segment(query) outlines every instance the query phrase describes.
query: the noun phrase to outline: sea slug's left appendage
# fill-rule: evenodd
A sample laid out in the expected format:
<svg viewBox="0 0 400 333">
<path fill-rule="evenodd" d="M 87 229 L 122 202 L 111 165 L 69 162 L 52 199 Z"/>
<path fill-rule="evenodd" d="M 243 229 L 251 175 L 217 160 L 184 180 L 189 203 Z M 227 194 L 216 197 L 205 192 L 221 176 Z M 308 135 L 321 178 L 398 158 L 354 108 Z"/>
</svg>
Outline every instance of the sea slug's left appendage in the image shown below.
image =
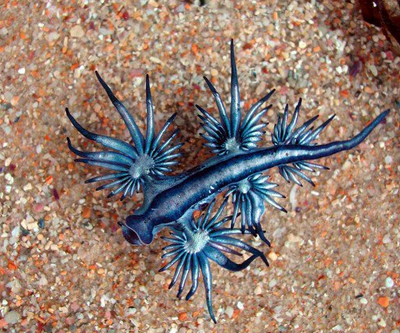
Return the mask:
<svg viewBox="0 0 400 333">
<path fill-rule="evenodd" d="M 83 136 L 100 144 L 107 148 L 113 149 L 115 151 L 84 152 L 74 148 L 68 138 L 68 145 L 70 150 L 81 158 L 76 159 L 75 161 L 101 167 L 115 172 L 91 178 L 86 181 L 86 183 L 100 182 L 108 182 L 95 189 L 100 190 L 114 188 L 107 197 L 122 193 L 121 200 L 128 196 L 132 197 L 135 192 L 139 192 L 141 188 L 158 179 L 164 177 L 165 173 L 172 171 L 170 167 L 179 163 L 175 160 L 182 155 L 176 152 L 183 144 L 170 145 L 178 133 L 177 129 L 161 144 L 163 137 L 176 117 L 176 113 L 170 117 L 156 136 L 154 125 L 154 110 L 150 88 L 149 75 L 146 76 L 146 90 L 147 124 L 146 136 L 144 137 L 131 114 L 127 110 L 123 104 L 118 100 L 109 87 L 96 71 L 96 76 L 106 92 L 108 96 L 120 114 L 131 135 L 134 146 L 128 143 L 111 137 L 95 134 L 90 132 L 85 129 L 78 123 L 66 108 L 67 115 L 73 125 Z"/>
<path fill-rule="evenodd" d="M 240 229 L 223 228 L 224 224 L 229 221 L 232 217 L 230 216 L 220 219 L 227 201 L 226 198 L 215 214 L 211 217 L 212 210 L 215 202 L 213 200 L 204 213 L 195 221 L 193 217 L 171 232 L 171 237 L 164 237 L 162 238 L 172 244 L 167 246 L 162 250 L 168 251 L 161 257 L 164 258 L 174 257 L 167 264 L 160 269 L 161 272 L 167 270 L 177 263 L 174 276 L 169 286 L 170 289 L 175 285 L 181 275 L 177 297 L 180 297 L 183 291 L 190 271 L 191 275 L 192 286 L 186 297 L 188 301 L 196 291 L 198 287 L 199 276 L 201 271 L 205 288 L 207 306 L 212 320 L 216 322 L 215 316 L 213 312 L 212 301 L 212 277 L 209 262 L 210 259 L 220 266 L 231 271 L 239 271 L 244 269 L 249 266 L 251 262 L 260 257 L 268 267 L 268 262 L 263 253 L 244 242 L 230 236 L 243 233 Z M 249 252 L 251 255 L 248 259 L 239 264 L 235 263 L 223 254 L 223 252 L 233 255 L 242 256 L 242 254 L 230 246 Z"/>
</svg>

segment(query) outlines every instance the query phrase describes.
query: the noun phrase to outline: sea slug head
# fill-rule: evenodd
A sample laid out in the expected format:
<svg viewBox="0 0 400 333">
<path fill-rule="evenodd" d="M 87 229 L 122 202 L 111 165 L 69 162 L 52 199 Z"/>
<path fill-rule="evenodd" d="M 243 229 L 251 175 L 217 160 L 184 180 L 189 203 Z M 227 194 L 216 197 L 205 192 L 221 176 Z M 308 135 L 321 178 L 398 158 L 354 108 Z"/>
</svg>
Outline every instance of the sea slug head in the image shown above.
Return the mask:
<svg viewBox="0 0 400 333">
<path fill-rule="evenodd" d="M 119 223 L 122 229 L 123 236 L 130 244 L 135 245 L 148 245 L 152 242 L 154 237 L 153 232 L 154 227 L 152 223 L 146 219 L 144 215 L 131 215 L 126 218 L 126 223 Z"/>
</svg>

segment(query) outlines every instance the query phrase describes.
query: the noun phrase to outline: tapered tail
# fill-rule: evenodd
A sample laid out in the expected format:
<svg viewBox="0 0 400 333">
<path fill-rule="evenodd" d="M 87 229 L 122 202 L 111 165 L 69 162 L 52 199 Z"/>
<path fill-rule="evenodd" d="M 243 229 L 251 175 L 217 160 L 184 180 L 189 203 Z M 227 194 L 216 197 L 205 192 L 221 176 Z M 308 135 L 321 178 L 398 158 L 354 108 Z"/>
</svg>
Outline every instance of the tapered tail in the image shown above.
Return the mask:
<svg viewBox="0 0 400 333">
<path fill-rule="evenodd" d="M 357 135 L 354 138 L 344 142 L 344 149 L 348 150 L 353 148 L 362 142 L 383 119 L 389 114 L 390 110 L 389 109 L 385 111 L 384 111 L 367 126 Z"/>
<path fill-rule="evenodd" d="M 261 149 L 255 153 L 251 153 L 250 158 L 245 155 L 241 158 L 236 158 L 235 164 L 240 163 L 245 166 L 244 171 L 236 175 L 239 180 L 247 177 L 252 174 L 263 172 L 274 167 L 280 167 L 290 165 L 290 164 L 297 165 L 304 162 L 321 158 L 333 155 L 342 151 L 351 149 L 359 145 L 388 114 L 390 110 L 387 110 L 382 113 L 368 125 L 357 135 L 351 139 L 342 141 L 338 141 L 327 144 L 321 145 L 294 144 L 292 143 L 276 146 L 272 148 Z M 232 173 L 237 168 L 234 164 L 232 167 Z"/>
<path fill-rule="evenodd" d="M 332 155 L 339 152 L 346 150 L 350 150 L 358 145 L 367 138 L 367 137 L 379 124 L 388 114 L 390 111 L 389 109 L 381 113 L 378 117 L 377 117 L 368 125 L 357 135 L 351 139 L 343 141 L 339 141 L 324 145 L 320 145 L 312 147 L 310 147 L 310 158 L 305 159 L 315 159 Z"/>
</svg>

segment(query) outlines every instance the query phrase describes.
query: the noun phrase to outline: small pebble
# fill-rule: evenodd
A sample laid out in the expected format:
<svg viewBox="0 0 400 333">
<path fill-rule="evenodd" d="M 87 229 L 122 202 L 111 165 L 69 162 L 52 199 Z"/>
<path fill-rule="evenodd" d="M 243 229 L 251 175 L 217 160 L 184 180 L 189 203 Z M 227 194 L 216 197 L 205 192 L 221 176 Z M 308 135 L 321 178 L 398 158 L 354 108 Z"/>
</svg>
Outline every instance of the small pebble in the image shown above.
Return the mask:
<svg viewBox="0 0 400 333">
<path fill-rule="evenodd" d="M 29 184 L 26 184 L 23 188 L 24 191 L 29 191 L 33 189 L 31 188 L 33 188 L 31 183 L 27 183 Z"/>
<path fill-rule="evenodd" d="M 79 303 L 75 302 L 74 301 L 71 305 L 71 310 L 75 312 L 78 310 L 79 310 L 80 306 Z M 134 308 L 133 308 L 133 309 L 137 310 Z"/>
<path fill-rule="evenodd" d="M 388 155 L 385 157 L 385 163 L 388 164 L 392 164 L 393 160 L 392 156 Z"/>
<path fill-rule="evenodd" d="M 381 327 L 386 327 L 386 321 L 382 318 L 381 317 L 378 321 L 378 325 Z"/>
<path fill-rule="evenodd" d="M 389 298 L 385 296 L 382 296 L 378 298 L 378 304 L 384 308 L 388 307 L 389 305 Z"/>
<path fill-rule="evenodd" d="M 268 254 L 268 258 L 273 261 L 276 261 L 278 257 L 276 253 L 275 252 L 271 252 Z"/>
<path fill-rule="evenodd" d="M 158 64 L 162 64 L 162 62 L 159 58 L 153 57 L 148 58 L 151 60 L 149 61 L 151 61 Z"/>
<path fill-rule="evenodd" d="M 44 286 L 48 284 L 48 281 L 45 276 L 42 276 L 39 281 L 39 283 L 38 281 L 39 286 Z"/>
<path fill-rule="evenodd" d="M 343 70 L 341 66 L 337 66 L 339 67 L 336 67 L 336 71 L 338 74 L 342 74 L 343 72 Z"/>
<path fill-rule="evenodd" d="M 229 318 L 232 318 L 234 311 L 234 309 L 232 307 L 228 306 L 225 311 L 225 312 Z"/>
<path fill-rule="evenodd" d="M 299 47 L 302 49 L 306 48 L 307 45 L 304 41 L 300 41 L 299 43 Z"/>
<path fill-rule="evenodd" d="M 180 313 L 178 317 L 180 321 L 185 321 L 187 319 L 187 315 L 184 311 L 183 313 Z"/>
<path fill-rule="evenodd" d="M 337 325 L 333 327 L 332 330 L 335 331 L 342 331 L 343 329 L 341 325 Z"/>
<path fill-rule="evenodd" d="M 392 288 L 394 286 L 394 282 L 392 278 L 391 277 L 387 277 L 385 280 L 385 284 L 386 288 Z"/>
<path fill-rule="evenodd" d="M 13 228 L 12 232 L 12 236 L 15 237 L 19 237 L 21 229 L 20 230 L 20 226 L 15 226 L 17 227 Z"/>
<path fill-rule="evenodd" d="M 5 178 L 10 185 L 12 185 L 14 182 L 14 177 L 11 177 L 13 176 L 9 173 L 8 172 L 5 176 Z"/>
<path fill-rule="evenodd" d="M 72 27 L 70 31 L 71 37 L 78 38 L 82 38 L 85 34 L 85 33 L 83 29 L 80 25 L 74 25 L 76 26 Z"/>
<path fill-rule="evenodd" d="M 15 324 L 19 322 L 21 317 L 21 316 L 18 312 L 14 311 L 10 311 L 4 317 L 8 324 Z"/>
<path fill-rule="evenodd" d="M 260 295 L 262 292 L 262 288 L 259 286 L 257 286 L 254 291 L 254 292 L 256 295 Z"/>
<path fill-rule="evenodd" d="M 373 65 L 370 65 L 369 68 L 374 76 L 377 76 L 378 74 L 377 68 Z"/>
<path fill-rule="evenodd" d="M 383 237 L 382 242 L 385 244 L 391 243 L 391 239 L 389 234 L 387 234 Z"/>
</svg>

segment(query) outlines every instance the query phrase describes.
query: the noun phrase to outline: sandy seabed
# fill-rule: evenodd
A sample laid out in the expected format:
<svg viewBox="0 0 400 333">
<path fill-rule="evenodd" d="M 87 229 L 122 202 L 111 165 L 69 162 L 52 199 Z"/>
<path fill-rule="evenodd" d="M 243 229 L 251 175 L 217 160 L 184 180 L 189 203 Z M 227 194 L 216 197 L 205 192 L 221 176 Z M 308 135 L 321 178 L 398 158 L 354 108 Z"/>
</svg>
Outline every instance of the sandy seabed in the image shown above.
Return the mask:
<svg viewBox="0 0 400 333">
<path fill-rule="evenodd" d="M 383 332 L 398 333 L 400 324 L 399 136 L 400 61 L 380 31 L 364 23 L 354 1 L 207 1 L 206 6 L 175 1 L 71 1 L 3 1 L 0 5 L 0 229 L 0 329 L 6 332 Z M 74 163 L 74 155 L 67 149 L 66 136 L 70 137 L 75 146 L 88 150 L 94 147 L 79 135 L 65 116 L 64 109 L 68 106 L 75 117 L 91 131 L 124 139 L 129 138 L 122 122 L 95 78 L 94 70 L 98 70 L 136 118 L 140 128 L 145 129 L 145 74 L 150 73 L 158 127 L 175 111 L 185 158 L 176 173 L 200 163 L 210 156 L 198 134 L 201 130 L 194 104 L 199 104 L 216 113 L 212 97 L 203 80 L 203 74 L 211 79 L 229 106 L 229 40 L 234 38 L 240 87 L 244 111 L 273 87 L 277 90 L 271 100 L 274 105 L 265 117 L 269 133 L 286 103 L 293 109 L 299 97 L 303 98 L 301 122 L 319 113 L 318 124 L 333 114 L 337 116 L 320 137 L 319 143 L 352 137 L 387 107 L 393 110 L 383 123 L 357 149 L 322 160 L 330 169 L 312 177 L 317 187 L 288 185 L 274 169 L 270 178 L 281 185 L 279 189 L 288 199 L 278 201 L 289 211 L 285 214 L 269 207 L 262 223 L 273 246 L 268 248 L 257 240 L 253 242 L 269 256 L 270 267 L 266 268 L 260 259 L 243 272 L 230 273 L 213 264 L 213 303 L 218 325 L 212 323 L 206 308 L 203 287 L 189 302 L 175 298 L 176 290 L 167 291 L 173 272 L 157 273 L 163 262 L 160 257 L 165 242 L 158 237 L 151 246 L 136 248 L 125 242 L 117 224 L 139 205 L 140 196 L 122 202 L 106 198 L 107 192 L 95 192 L 95 186 L 85 185 L 84 180 L 100 172 L 97 168 Z M 264 144 L 272 143 L 268 133 Z"/>
</svg>

